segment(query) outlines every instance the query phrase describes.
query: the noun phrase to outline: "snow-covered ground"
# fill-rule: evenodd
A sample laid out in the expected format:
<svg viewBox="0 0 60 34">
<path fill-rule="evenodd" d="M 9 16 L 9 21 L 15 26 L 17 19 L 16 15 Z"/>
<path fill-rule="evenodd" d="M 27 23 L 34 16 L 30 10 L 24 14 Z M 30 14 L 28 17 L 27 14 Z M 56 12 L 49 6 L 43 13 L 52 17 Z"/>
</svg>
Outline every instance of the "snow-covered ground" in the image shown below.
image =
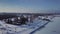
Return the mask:
<svg viewBox="0 0 60 34">
<path fill-rule="evenodd" d="M 45 34 L 45 32 L 44 31 L 46 31 L 44 30 L 46 28 L 46 30 L 50 31 L 47 28 L 50 28 L 51 27 L 52 30 L 52 25 L 53 27 L 56 27 L 56 26 L 54 26 L 54 24 L 56 25 L 57 22 L 59 23 L 57 20 L 59 20 L 59 18 L 56 17 L 56 18 L 53 19 L 54 20 L 53 22 L 49 22 L 44 20 L 40 20 L 37 18 L 33 21 L 33 23 L 30 23 L 30 24 L 28 23 L 27 25 L 21 25 L 21 26 L 11 25 L 11 24 L 7 24 L 2 21 L 0 21 L 0 34 L 40 34 L 40 33 L 43 34 L 44 33 Z M 41 27 L 44 26 L 45 24 L 50 23 L 45 28 L 42 29 L 40 29 Z M 55 31 L 53 31 L 54 33 Z M 47 32 L 50 33 L 50 32 Z M 40 32 L 40 31 L 42 31 Z M 55 23 L 54 23 L 55 22 Z"/>
<path fill-rule="evenodd" d="M 34 34 L 60 34 L 60 17 L 56 17 L 53 19 L 54 21 L 49 23 L 44 27 L 46 28 L 40 29 L 40 30 L 35 32 Z"/>
</svg>

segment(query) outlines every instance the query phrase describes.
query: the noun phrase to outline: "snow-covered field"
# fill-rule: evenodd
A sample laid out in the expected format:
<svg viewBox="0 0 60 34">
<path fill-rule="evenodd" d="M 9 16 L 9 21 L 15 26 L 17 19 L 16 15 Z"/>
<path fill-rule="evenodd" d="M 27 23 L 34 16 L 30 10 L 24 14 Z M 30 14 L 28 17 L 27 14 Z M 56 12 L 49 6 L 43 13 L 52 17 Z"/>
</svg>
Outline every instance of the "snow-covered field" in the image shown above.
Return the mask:
<svg viewBox="0 0 60 34">
<path fill-rule="evenodd" d="M 44 27 L 46 28 L 40 29 L 40 30 L 35 32 L 34 34 L 60 34 L 60 17 L 56 17 L 53 19 L 54 21 L 49 23 Z"/>
<path fill-rule="evenodd" d="M 53 27 L 58 27 L 59 22 L 58 21 L 59 20 L 59 17 L 56 17 L 52 19 L 53 20 L 52 22 L 49 22 L 44 20 L 40 20 L 37 18 L 33 21 L 33 23 L 29 23 L 27 25 L 21 25 L 21 26 L 11 25 L 11 24 L 6 24 L 6 23 L 4 23 L 4 21 L 0 21 L 0 34 L 45 34 L 45 32 L 46 32 L 46 34 L 52 33 L 50 31 L 53 29 Z M 46 27 L 45 28 L 41 29 L 42 27 L 46 25 Z M 48 25 L 45 24 L 50 23 Z M 53 32 L 55 32 L 54 30 Z M 49 30 L 49 29 L 51 29 Z M 44 31 L 46 31 L 44 32 Z M 58 23 L 57 22 L 58 22 Z M 58 29 L 58 28 L 57 28 Z M 56 30 L 56 29 L 55 29 Z"/>
</svg>

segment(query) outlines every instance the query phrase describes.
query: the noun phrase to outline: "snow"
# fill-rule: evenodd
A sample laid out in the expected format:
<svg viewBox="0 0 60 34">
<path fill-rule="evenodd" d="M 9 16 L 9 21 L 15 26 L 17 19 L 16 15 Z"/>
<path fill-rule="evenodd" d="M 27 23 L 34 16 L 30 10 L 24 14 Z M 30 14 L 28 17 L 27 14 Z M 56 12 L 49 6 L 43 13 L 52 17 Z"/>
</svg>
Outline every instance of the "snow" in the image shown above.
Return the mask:
<svg viewBox="0 0 60 34">
<path fill-rule="evenodd" d="M 48 21 L 45 21 L 45 20 L 40 20 L 37 18 L 35 20 L 33 20 L 33 23 L 29 23 L 25 25 L 17 26 L 16 25 L 6 24 L 4 21 L 0 21 L 0 23 L 1 25 L 0 25 L 0 29 L 3 30 L 2 33 L 4 33 L 4 34 L 34 34 L 34 33 L 39 33 L 39 31 L 37 29 L 41 28 L 42 26 L 44 26 L 44 24 L 48 23 Z M 36 32 L 37 30 L 38 32 Z M 4 28 L 2 29 L 2 28 Z M 4 29 L 4 30 L 3 29 Z"/>
<path fill-rule="evenodd" d="M 53 19 L 54 21 L 49 23 L 44 27 L 46 28 L 40 29 L 40 30 L 35 32 L 34 34 L 60 34 L 60 17 L 56 17 Z"/>
</svg>

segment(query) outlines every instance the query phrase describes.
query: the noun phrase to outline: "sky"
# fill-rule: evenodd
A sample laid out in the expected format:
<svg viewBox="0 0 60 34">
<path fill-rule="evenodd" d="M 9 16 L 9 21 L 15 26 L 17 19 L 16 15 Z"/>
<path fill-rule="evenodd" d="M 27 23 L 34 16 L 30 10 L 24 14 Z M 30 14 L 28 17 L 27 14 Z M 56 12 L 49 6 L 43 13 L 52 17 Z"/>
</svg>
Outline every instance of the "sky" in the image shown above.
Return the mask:
<svg viewBox="0 0 60 34">
<path fill-rule="evenodd" d="M 2 12 L 6 12 L 10 13 L 8 12 L 15 13 L 56 13 L 54 12 L 59 13 L 60 13 L 60 0 L 0 0 L 0 13 Z"/>
</svg>

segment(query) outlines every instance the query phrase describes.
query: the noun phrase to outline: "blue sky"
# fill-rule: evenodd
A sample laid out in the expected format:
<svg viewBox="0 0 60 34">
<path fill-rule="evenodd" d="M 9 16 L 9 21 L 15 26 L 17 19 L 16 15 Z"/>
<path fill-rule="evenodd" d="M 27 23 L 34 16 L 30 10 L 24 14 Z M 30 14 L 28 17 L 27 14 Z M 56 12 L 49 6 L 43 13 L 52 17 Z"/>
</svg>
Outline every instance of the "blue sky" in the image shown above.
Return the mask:
<svg viewBox="0 0 60 34">
<path fill-rule="evenodd" d="M 25 12 L 29 13 L 28 12 L 30 13 L 34 12 L 35 13 L 40 13 L 38 12 L 42 13 L 49 12 L 47 13 L 58 12 L 59 14 L 60 10 L 60 0 L 0 0 L 0 12 L 12 12 L 23 13 L 21 12 L 27 13 Z"/>
</svg>

